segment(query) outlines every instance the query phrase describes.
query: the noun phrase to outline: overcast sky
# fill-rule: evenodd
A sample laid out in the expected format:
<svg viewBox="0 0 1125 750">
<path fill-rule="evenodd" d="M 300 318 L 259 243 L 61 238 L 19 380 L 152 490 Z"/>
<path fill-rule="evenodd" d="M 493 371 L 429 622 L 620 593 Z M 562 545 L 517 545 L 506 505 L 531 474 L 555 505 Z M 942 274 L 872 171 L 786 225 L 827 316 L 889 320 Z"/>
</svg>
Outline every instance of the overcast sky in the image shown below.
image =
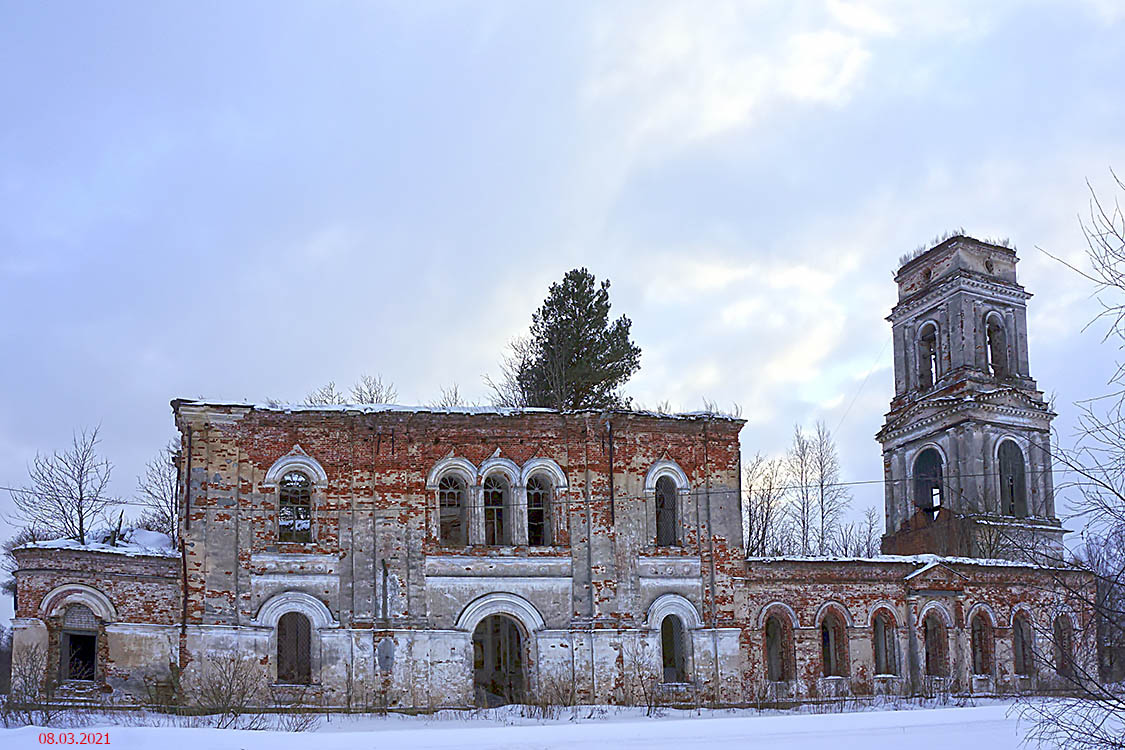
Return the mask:
<svg viewBox="0 0 1125 750">
<path fill-rule="evenodd" d="M 427 403 L 452 383 L 470 399 L 487 400 L 482 375 L 495 372 L 506 341 L 525 331 L 549 284 L 580 264 L 612 282 L 613 313 L 630 316 L 643 365 L 626 390 L 638 403 L 699 410 L 705 398 L 743 408 L 743 452 L 782 452 L 794 426 L 822 418 L 838 435 L 847 480 L 882 478 L 877 432 L 892 391 L 889 314 L 897 257 L 952 227 L 1016 243 L 1021 281 L 1029 290 L 1031 372 L 1056 403 L 1063 440 L 1072 436 L 1074 402 L 1102 391 L 1117 353 L 1096 330 L 1081 330 L 1098 309 L 1088 284 L 1035 249 L 1080 260 L 1088 181 L 1110 196 L 1110 166 L 1125 172 L 1125 3 L 1104 2 L 600 2 L 30 3 L 0 3 L 0 316 L 0 485 L 20 485 L 36 452 L 63 447 L 75 428 L 100 424 L 117 494 L 131 496 L 144 463 L 174 434 L 168 401 L 174 397 L 298 400 L 328 379 L 344 386 L 366 371 L 394 381 L 403 403 Z M 856 487 L 854 513 L 883 500 L 878 484 Z"/>
</svg>

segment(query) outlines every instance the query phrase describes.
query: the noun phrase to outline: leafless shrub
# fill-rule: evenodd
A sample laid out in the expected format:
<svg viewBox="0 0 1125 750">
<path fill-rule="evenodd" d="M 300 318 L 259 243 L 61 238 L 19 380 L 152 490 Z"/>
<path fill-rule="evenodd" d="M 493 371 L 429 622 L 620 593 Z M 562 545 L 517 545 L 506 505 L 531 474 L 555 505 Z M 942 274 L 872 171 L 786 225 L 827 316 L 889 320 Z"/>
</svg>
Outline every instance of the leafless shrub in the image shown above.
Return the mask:
<svg viewBox="0 0 1125 750">
<path fill-rule="evenodd" d="M 663 695 L 661 689 L 662 668 L 658 655 L 646 639 L 640 638 L 629 640 L 622 645 L 623 698 L 626 705 L 645 706 L 647 716 L 655 716 L 662 705 Z"/>
<path fill-rule="evenodd" d="M 188 691 L 189 698 L 194 707 L 211 717 L 212 725 L 216 728 L 265 729 L 268 723 L 260 709 L 268 693 L 263 671 L 254 660 L 233 655 L 212 658 L 206 663 Z"/>
<path fill-rule="evenodd" d="M 46 650 L 40 645 L 21 647 L 13 653 L 12 662 L 11 686 L 7 699 L 0 703 L 0 722 L 6 727 L 31 725 L 50 726 L 56 721 L 59 712 L 51 707 L 54 684 L 45 679 L 47 660 Z"/>
</svg>

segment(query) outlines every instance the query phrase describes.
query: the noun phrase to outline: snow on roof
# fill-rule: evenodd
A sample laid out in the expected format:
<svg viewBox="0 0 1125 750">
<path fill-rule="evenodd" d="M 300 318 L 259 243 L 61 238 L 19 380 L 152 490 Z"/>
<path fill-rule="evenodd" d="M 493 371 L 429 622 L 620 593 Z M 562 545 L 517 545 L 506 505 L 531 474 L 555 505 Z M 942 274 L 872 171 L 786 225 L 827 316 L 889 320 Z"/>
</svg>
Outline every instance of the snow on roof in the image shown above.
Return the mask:
<svg viewBox="0 0 1125 750">
<path fill-rule="evenodd" d="M 416 406 L 392 404 L 334 404 L 318 405 L 211 400 L 201 399 L 176 399 L 171 402 L 174 409 L 184 406 L 209 407 L 231 407 L 285 413 L 316 412 L 402 413 L 413 414 L 417 413 L 438 414 L 512 416 L 532 414 L 599 413 L 603 412 L 680 420 L 713 419 L 741 422 L 746 421 L 739 417 L 704 410 L 678 413 L 667 413 L 647 410 L 615 409 L 582 409 L 571 411 L 561 411 L 545 407 L 441 406 Z"/>
<path fill-rule="evenodd" d="M 933 554 L 919 554 L 917 555 L 879 555 L 871 557 L 831 556 L 789 556 L 767 557 L 748 557 L 746 561 L 756 563 L 861 563 L 884 564 L 908 564 L 922 566 L 913 572 L 908 577 L 915 576 L 940 564 L 954 564 L 984 567 L 1014 567 L 1039 569 L 1050 567 L 1033 563 L 994 558 L 947 557 Z"/>
<path fill-rule="evenodd" d="M 134 556 L 165 557 L 177 557 L 178 555 L 169 536 L 163 533 L 140 529 L 123 529 L 115 546 L 108 543 L 112 535 L 112 530 L 105 528 L 98 528 L 88 533 L 85 546 L 73 538 L 62 538 L 51 540 L 25 543 L 16 549 L 66 549 Z"/>
</svg>

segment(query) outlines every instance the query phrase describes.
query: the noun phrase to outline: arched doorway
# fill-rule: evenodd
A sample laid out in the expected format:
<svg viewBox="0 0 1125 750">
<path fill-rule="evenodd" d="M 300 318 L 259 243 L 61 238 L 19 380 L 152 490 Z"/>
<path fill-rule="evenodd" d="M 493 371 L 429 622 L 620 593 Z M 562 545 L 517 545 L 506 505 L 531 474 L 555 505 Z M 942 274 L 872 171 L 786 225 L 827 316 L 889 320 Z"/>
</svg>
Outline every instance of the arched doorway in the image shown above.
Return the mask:
<svg viewBox="0 0 1125 750">
<path fill-rule="evenodd" d="M 513 703 L 522 703 L 525 699 L 525 643 L 522 629 L 515 619 L 502 614 L 493 614 L 482 619 L 474 629 L 472 639 L 473 656 L 474 696 L 477 704 L 488 707 Z"/>
</svg>

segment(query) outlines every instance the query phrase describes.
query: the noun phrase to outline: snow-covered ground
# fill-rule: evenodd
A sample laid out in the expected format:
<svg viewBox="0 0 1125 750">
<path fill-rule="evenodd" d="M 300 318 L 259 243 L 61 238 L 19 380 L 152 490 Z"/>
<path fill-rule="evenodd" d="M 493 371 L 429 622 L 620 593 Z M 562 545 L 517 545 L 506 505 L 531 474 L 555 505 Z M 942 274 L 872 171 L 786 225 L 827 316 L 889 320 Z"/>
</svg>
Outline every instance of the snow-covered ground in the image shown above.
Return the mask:
<svg viewBox="0 0 1125 750">
<path fill-rule="evenodd" d="M 785 750 L 820 748 L 870 750 L 881 747 L 908 747 L 912 750 L 970 750 L 977 747 L 992 750 L 1017 750 L 1028 728 L 1010 704 L 997 703 L 977 707 L 845 713 L 840 714 L 734 715 L 727 713 L 692 715 L 668 715 L 654 720 L 628 713 L 590 721 L 564 721 L 526 724 L 517 719 L 469 720 L 396 717 L 334 717 L 312 733 L 222 730 L 199 728 L 107 725 L 77 729 L 44 729 L 33 727 L 0 731 L 0 746 L 11 749 L 40 747 L 40 733 L 108 733 L 110 746 L 119 750 L 179 750 L 183 749 L 278 750 L 315 747 L 319 750 L 358 750 L 366 748 L 390 748 L 478 750 L 546 750 L 607 747 L 613 750 L 689 750 L 693 748 L 765 748 Z"/>
</svg>

